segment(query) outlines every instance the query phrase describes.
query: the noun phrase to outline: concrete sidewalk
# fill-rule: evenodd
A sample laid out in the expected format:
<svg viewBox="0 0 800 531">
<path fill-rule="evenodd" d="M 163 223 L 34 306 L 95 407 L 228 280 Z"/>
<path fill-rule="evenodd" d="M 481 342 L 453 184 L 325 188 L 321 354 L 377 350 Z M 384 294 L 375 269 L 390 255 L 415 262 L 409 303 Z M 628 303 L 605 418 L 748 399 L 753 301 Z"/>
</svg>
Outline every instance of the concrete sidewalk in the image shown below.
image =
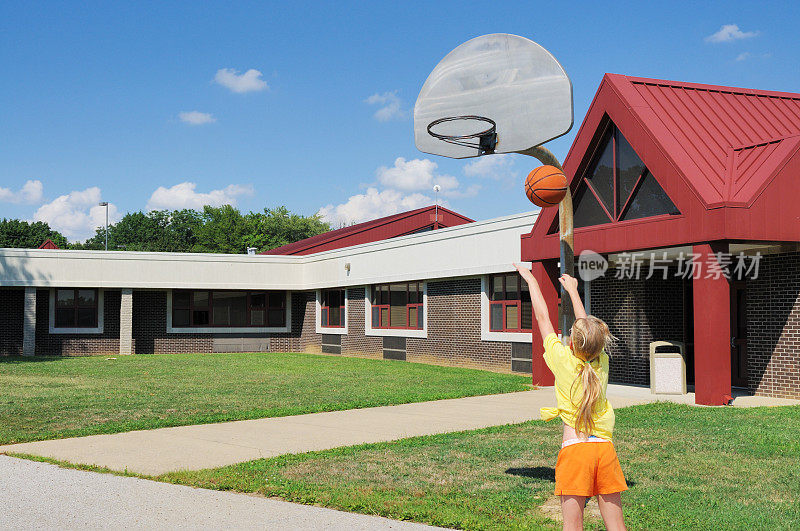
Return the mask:
<svg viewBox="0 0 800 531">
<path fill-rule="evenodd" d="M 0 453 L 14 452 L 32 454 L 75 463 L 102 466 L 113 470 L 155 475 L 177 470 L 211 468 L 261 458 L 425 435 L 476 429 L 491 426 L 518 423 L 539 418 L 539 408 L 556 404 L 553 389 L 544 388 L 532 391 L 303 415 L 159 429 L 17 444 L 0 447 Z M 608 396 L 615 408 L 658 401 L 669 401 L 693 404 L 694 395 L 653 395 L 648 388 L 616 385 L 608 385 Z M 753 397 L 736 398 L 735 405 L 787 405 L 800 403 L 796 401 Z"/>
<path fill-rule="evenodd" d="M 0 456 L 0 489 L 4 494 L 0 499 L 0 529 L 249 529 L 292 530 L 297 529 L 386 530 L 412 530 L 435 529 L 424 525 L 294 503 L 237 493 L 206 490 L 139 479 L 61 468 L 54 465 Z"/>
</svg>

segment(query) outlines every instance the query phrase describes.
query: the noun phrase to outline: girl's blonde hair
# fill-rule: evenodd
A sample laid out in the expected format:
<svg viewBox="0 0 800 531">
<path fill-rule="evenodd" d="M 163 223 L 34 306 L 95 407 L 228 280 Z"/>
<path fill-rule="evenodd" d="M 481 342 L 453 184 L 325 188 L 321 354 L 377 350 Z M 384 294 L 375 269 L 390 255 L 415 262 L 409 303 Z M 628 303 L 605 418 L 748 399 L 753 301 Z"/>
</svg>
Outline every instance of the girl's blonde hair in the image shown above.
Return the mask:
<svg viewBox="0 0 800 531">
<path fill-rule="evenodd" d="M 575 382 L 581 380 L 583 388 L 583 395 L 576 414 L 575 429 L 589 435 L 594 428 L 594 416 L 602 390 L 600 379 L 591 364 L 615 338 L 610 332 L 609 328 L 605 322 L 595 316 L 588 316 L 576 320 L 572 328 L 571 336 L 574 355 L 584 361 Z"/>
</svg>

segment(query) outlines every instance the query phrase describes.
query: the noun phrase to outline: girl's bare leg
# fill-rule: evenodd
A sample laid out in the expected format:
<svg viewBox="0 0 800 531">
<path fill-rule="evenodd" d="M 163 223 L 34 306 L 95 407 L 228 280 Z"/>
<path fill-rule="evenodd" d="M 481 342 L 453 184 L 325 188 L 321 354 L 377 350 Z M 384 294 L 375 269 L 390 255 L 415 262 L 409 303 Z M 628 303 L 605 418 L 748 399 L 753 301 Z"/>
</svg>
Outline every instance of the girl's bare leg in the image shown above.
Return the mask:
<svg viewBox="0 0 800 531">
<path fill-rule="evenodd" d="M 612 494 L 602 494 L 598 496 L 599 507 L 603 520 L 608 531 L 625 531 L 621 499 L 621 493 L 614 493 Z"/>
<path fill-rule="evenodd" d="M 586 503 L 586 497 L 582 496 L 566 495 L 561 495 L 561 501 L 563 520 L 563 528 L 566 531 L 583 530 L 583 525 L 584 508 Z"/>
</svg>

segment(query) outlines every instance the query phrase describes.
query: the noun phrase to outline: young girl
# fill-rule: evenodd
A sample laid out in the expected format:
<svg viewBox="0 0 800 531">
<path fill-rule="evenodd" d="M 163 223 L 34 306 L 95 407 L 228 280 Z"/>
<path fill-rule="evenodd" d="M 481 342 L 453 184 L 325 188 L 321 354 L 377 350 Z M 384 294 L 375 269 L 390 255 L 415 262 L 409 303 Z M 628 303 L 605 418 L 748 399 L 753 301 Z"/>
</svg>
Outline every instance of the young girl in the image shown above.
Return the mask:
<svg viewBox="0 0 800 531">
<path fill-rule="evenodd" d="M 516 268 L 528 284 L 534 313 L 545 347 L 544 360 L 554 375 L 558 408 L 542 408 L 542 418 L 547 421 L 560 416 L 564 424 L 562 446 L 557 459 L 555 495 L 560 495 L 565 529 L 583 529 L 583 510 L 589 497 L 597 496 L 601 514 L 608 530 L 625 530 L 621 502 L 621 492 L 628 489 L 611 440 L 614 426 L 614 411 L 606 397 L 609 366 L 609 358 L 603 349 L 612 338 L 607 325 L 600 319 L 587 315 L 579 295 L 577 279 L 564 274 L 558 279 L 572 300 L 576 320 L 570 332 L 570 347 L 565 347 L 556 336 L 543 296 L 537 282 L 530 271 L 516 264 Z"/>
</svg>

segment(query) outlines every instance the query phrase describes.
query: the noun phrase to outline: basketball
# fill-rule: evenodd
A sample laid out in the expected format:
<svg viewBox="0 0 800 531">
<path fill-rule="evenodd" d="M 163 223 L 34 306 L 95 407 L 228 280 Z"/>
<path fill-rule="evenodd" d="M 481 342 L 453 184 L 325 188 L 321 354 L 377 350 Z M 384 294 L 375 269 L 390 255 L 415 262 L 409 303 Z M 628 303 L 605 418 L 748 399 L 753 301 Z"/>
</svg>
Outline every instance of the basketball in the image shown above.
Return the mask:
<svg viewBox="0 0 800 531">
<path fill-rule="evenodd" d="M 565 176 L 562 171 L 553 166 L 545 165 L 537 168 L 530 172 L 526 179 L 525 186 L 526 195 L 531 202 L 540 207 L 549 207 L 558 205 L 565 196 L 568 184 Z"/>
</svg>

